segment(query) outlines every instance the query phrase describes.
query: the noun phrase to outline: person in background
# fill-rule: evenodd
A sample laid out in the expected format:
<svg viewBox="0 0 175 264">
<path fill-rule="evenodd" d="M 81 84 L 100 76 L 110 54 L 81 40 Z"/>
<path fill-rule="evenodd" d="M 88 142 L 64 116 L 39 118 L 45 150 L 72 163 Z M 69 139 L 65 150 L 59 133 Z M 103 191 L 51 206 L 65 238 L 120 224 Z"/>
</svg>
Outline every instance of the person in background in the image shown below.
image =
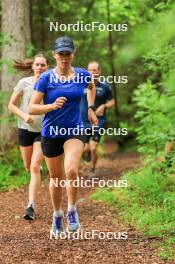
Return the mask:
<svg viewBox="0 0 175 264">
<path fill-rule="evenodd" d="M 32 75 L 21 79 L 14 88 L 14 90 L 12 94 L 8 105 L 8 109 L 14 114 L 18 117 L 18 137 L 20 150 L 25 169 L 31 175 L 29 187 L 29 199 L 27 207 L 25 211 L 24 218 L 28 220 L 35 220 L 35 205 L 38 192 L 40 188 L 41 174 L 40 169 L 43 158 L 41 147 L 41 128 L 42 116 L 33 116 L 28 113 L 28 106 L 33 90 L 34 85 L 42 73 L 47 70 L 48 66 L 47 60 L 43 54 L 38 54 L 32 59 L 26 59 L 23 61 L 16 61 L 14 64 L 14 68 L 21 71 L 32 72 Z"/>
<path fill-rule="evenodd" d="M 101 74 L 101 68 L 98 62 L 94 61 L 90 61 L 88 65 L 88 71 L 91 75 L 93 79 L 96 89 L 96 95 L 95 99 L 94 110 L 98 118 L 98 125 L 99 129 L 105 127 L 106 121 L 106 109 L 108 109 L 114 106 L 115 102 L 115 101 L 112 94 L 111 87 L 105 82 L 101 82 L 100 83 L 99 78 Z M 100 141 L 100 137 L 101 137 L 97 129 L 93 135 L 92 132 L 91 125 L 88 119 L 88 112 L 87 95 L 87 91 L 85 88 L 83 97 L 81 103 L 81 112 L 82 118 L 84 125 L 84 127 L 89 129 L 90 133 L 87 133 L 91 135 L 86 135 L 85 141 L 85 145 L 84 154 L 83 156 L 86 161 L 91 161 L 91 172 L 92 178 L 95 174 L 95 170 L 98 158 L 97 148 Z"/>
</svg>

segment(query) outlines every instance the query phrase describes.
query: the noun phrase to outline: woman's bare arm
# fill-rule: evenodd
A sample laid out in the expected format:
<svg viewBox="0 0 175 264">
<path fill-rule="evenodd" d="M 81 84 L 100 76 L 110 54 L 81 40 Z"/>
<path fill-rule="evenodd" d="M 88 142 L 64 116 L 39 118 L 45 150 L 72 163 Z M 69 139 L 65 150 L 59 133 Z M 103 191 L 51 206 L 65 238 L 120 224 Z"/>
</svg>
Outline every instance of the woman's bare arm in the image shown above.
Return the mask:
<svg viewBox="0 0 175 264">
<path fill-rule="evenodd" d="M 44 114 L 57 109 L 62 107 L 65 102 L 67 99 L 64 97 L 60 97 L 55 100 L 52 104 L 47 104 L 45 105 L 41 104 L 42 98 L 43 100 L 44 93 L 36 91 L 34 91 L 30 100 L 29 106 L 28 110 L 30 114 L 37 115 L 39 115 Z"/>
<path fill-rule="evenodd" d="M 15 91 L 14 91 L 11 96 L 8 106 L 9 111 L 10 111 L 16 115 L 21 118 L 27 123 L 32 124 L 34 121 L 32 116 L 27 113 L 23 112 L 18 106 L 19 101 L 22 95 L 21 92 Z"/>
<path fill-rule="evenodd" d="M 23 112 L 18 106 L 18 104 L 22 95 L 20 94 L 22 93 L 14 91 L 11 96 L 8 106 L 9 111 L 13 113 L 19 117 L 23 119 L 25 119 L 26 113 Z"/>
</svg>

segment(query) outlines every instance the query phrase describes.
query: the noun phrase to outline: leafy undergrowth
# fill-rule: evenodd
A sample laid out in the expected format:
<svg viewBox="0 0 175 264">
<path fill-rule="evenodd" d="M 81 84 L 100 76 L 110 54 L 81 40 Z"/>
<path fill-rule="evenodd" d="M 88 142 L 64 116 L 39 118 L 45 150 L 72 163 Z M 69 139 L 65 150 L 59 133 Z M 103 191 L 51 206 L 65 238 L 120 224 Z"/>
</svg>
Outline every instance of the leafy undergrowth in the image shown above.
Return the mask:
<svg viewBox="0 0 175 264">
<path fill-rule="evenodd" d="M 155 236 L 160 238 L 160 244 L 156 246 L 158 247 L 157 254 L 163 259 L 173 259 L 175 256 L 175 240 L 174 236 L 175 232 L 175 174 L 171 168 L 166 169 L 166 174 L 163 167 L 161 168 L 155 162 L 150 166 L 146 165 L 136 170 L 129 171 L 125 175 L 121 176 L 123 180 L 127 180 L 128 185 L 127 188 L 106 188 L 97 190 L 91 197 L 93 199 L 106 202 L 111 205 L 120 210 L 122 219 L 126 222 L 132 224 L 137 229 L 143 231 L 146 236 Z"/>
<path fill-rule="evenodd" d="M 5 155 L 4 153 L 0 153 L 0 191 L 4 191 L 10 189 L 16 189 L 21 186 L 28 184 L 30 179 L 30 174 L 25 171 L 21 157 L 20 152 L 18 147 L 13 147 L 13 148 L 6 150 Z M 44 170 L 46 170 L 45 166 L 44 165 Z"/>
</svg>

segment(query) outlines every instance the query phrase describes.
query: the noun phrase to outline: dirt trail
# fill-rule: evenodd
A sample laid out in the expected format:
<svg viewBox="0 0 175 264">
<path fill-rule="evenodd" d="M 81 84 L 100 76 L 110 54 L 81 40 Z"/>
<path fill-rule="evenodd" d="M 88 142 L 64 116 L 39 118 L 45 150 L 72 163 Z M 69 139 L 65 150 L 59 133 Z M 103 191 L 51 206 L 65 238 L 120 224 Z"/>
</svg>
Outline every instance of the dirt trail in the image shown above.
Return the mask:
<svg viewBox="0 0 175 264">
<path fill-rule="evenodd" d="M 151 248 L 149 240 L 134 230 L 129 226 L 123 225 L 122 221 L 118 221 L 118 212 L 112 210 L 102 203 L 96 203 L 89 199 L 89 194 L 94 192 L 94 188 L 81 189 L 79 194 L 78 209 L 83 232 L 88 231 L 97 230 L 105 232 L 128 232 L 128 240 L 123 240 L 111 239 L 113 240 L 95 238 L 90 240 L 86 239 L 67 239 L 49 240 L 49 233 L 52 209 L 48 191 L 48 185 L 45 180 L 40 193 L 37 208 L 37 219 L 32 222 L 27 222 L 21 217 L 27 200 L 28 192 L 27 187 L 15 191 L 11 191 L 0 193 L 0 202 L 1 214 L 0 212 L 1 248 L 0 263 L 6 264 L 9 263 L 28 263 L 32 264 L 49 263 L 47 264 L 61 263 L 66 264 L 73 263 L 77 264 L 82 263 L 95 264 L 99 263 L 106 264 L 138 264 L 153 264 L 172 263 L 174 262 L 162 261 L 154 255 L 154 250 Z M 138 165 L 139 161 L 138 155 L 134 153 L 119 153 L 110 155 L 99 162 L 97 172 L 97 176 L 104 179 L 118 179 L 122 172 Z M 79 176 L 88 177 L 87 168 L 82 168 Z M 66 214 L 66 197 L 64 193 L 63 206 Z"/>
</svg>

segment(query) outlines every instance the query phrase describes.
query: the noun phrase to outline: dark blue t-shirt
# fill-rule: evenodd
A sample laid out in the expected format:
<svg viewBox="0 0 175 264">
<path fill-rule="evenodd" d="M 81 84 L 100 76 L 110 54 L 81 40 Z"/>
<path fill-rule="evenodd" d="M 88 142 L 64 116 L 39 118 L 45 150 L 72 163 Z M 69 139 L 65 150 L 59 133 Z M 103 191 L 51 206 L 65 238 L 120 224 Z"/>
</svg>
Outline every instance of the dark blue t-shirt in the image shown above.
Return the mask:
<svg viewBox="0 0 175 264">
<path fill-rule="evenodd" d="M 112 93 L 111 88 L 108 83 L 103 83 L 99 82 L 95 85 L 96 87 L 96 92 L 95 103 L 94 102 L 95 111 L 101 104 L 105 104 L 108 101 L 112 99 L 113 99 L 113 97 Z M 81 102 L 81 111 L 82 119 L 83 123 L 87 125 L 88 124 L 90 125 L 88 118 L 88 110 L 87 93 L 87 89 L 85 89 L 83 95 Z M 105 111 L 103 116 L 98 117 L 99 121 L 105 123 L 106 121 L 106 111 Z"/>
<path fill-rule="evenodd" d="M 58 97 L 66 97 L 67 99 L 63 107 L 49 112 L 45 114 L 42 124 L 42 128 L 41 132 L 42 136 L 52 138 L 67 137 L 67 134 L 63 135 L 58 132 L 60 128 L 74 128 L 78 126 L 82 127 L 82 120 L 80 111 L 80 107 L 81 99 L 83 95 L 84 88 L 86 88 L 91 80 L 90 74 L 84 69 L 80 68 L 74 68 L 74 79 L 68 82 L 68 81 L 63 83 L 57 78 L 53 69 L 47 71 L 41 74 L 39 80 L 35 83 L 34 90 L 44 93 L 43 102 L 45 104 L 50 104 L 54 102 Z"/>
</svg>

